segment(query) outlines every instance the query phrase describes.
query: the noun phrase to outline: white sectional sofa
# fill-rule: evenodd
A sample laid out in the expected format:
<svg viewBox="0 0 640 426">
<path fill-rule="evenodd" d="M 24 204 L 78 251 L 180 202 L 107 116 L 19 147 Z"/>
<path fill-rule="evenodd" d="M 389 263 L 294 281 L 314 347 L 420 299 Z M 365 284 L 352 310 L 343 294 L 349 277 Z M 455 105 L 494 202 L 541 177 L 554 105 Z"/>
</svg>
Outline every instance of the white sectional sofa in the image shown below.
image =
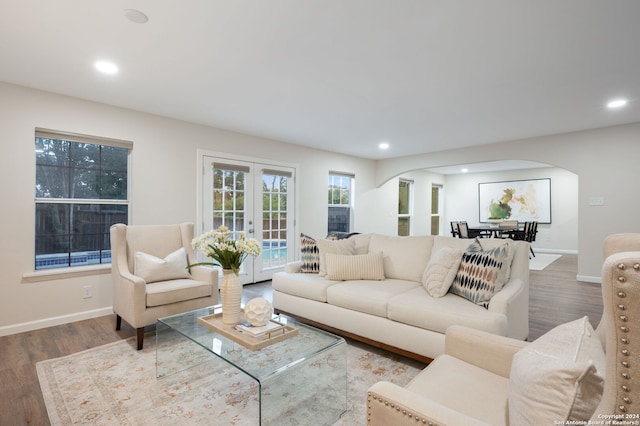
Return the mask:
<svg viewBox="0 0 640 426">
<path fill-rule="evenodd" d="M 358 234 L 343 241 L 316 240 L 319 265 L 312 265 L 313 259 L 308 246 L 301 261 L 288 264 L 284 271 L 273 275 L 273 303 L 275 310 L 304 320 L 319 327 L 421 360 L 430 360 L 445 352 L 444 339 L 446 329 L 452 325 L 461 325 L 496 334 L 523 340 L 528 337 L 529 272 L 528 243 L 501 239 L 486 239 L 472 240 L 438 236 L 395 237 L 376 234 Z M 463 294 L 465 286 L 475 287 L 486 300 L 484 304 Z M 452 254 L 458 254 L 460 265 L 442 262 Z M 456 276 L 452 290 L 443 292 L 440 285 L 447 285 Z M 475 252 L 467 251 L 471 244 L 475 244 Z M 474 275 L 479 279 L 469 281 L 468 274 Z M 495 252 L 502 256 L 495 262 Z"/>
</svg>

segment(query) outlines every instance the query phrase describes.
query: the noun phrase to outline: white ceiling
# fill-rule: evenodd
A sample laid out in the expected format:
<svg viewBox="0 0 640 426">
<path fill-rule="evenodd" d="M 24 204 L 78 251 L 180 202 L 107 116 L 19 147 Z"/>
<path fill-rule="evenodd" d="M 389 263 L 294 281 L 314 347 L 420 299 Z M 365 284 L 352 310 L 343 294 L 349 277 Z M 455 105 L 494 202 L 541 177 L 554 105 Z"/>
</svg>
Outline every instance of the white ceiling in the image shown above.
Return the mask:
<svg viewBox="0 0 640 426">
<path fill-rule="evenodd" d="M 475 163 L 463 164 L 430 168 L 429 171 L 445 175 L 472 173 L 480 173 L 500 171 L 518 170 L 551 167 L 553 167 L 547 164 L 532 161 L 518 160 L 502 160 L 498 161 L 494 161 Z"/>
<path fill-rule="evenodd" d="M 640 121 L 640 1 L 634 0 L 241 0 L 0 0 L 0 80 L 94 101 L 298 144 L 369 158 L 386 158 Z M 99 75 L 92 66 L 96 59 L 115 60 L 121 71 L 115 76 Z M 603 106 L 610 98 L 625 96 L 631 101 L 624 110 L 610 111 Z M 126 20 L 124 9 L 138 9 L 150 17 L 144 25 Z M 392 145 L 383 153 L 376 148 L 382 140 Z"/>
</svg>

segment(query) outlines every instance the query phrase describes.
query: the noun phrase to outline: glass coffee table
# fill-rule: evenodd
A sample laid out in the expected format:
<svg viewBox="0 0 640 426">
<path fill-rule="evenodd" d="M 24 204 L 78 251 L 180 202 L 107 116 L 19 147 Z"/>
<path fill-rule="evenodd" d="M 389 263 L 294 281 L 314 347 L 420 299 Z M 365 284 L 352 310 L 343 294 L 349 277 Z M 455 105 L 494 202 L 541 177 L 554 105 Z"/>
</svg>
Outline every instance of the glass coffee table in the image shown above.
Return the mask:
<svg viewBox="0 0 640 426">
<path fill-rule="evenodd" d="M 159 379 L 190 368 L 201 368 L 205 374 L 209 363 L 216 358 L 221 359 L 237 370 L 253 384 L 257 384 L 259 417 L 254 424 L 267 425 L 300 424 L 311 425 L 332 425 L 347 409 L 347 378 L 346 343 L 343 338 L 299 322 L 285 316 L 276 316 L 274 319 L 296 329 L 295 335 L 257 350 L 252 350 L 216 331 L 199 323 L 198 318 L 221 314 L 221 305 L 158 319 L 156 326 L 156 375 Z"/>
</svg>

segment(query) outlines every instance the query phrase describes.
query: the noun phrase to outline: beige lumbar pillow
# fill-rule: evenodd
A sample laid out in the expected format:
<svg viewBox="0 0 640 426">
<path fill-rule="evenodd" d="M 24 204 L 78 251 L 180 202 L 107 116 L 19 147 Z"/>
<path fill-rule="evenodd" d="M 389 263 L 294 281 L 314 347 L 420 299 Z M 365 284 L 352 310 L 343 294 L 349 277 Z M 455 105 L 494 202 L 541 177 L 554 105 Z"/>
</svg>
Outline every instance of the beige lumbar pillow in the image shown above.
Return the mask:
<svg viewBox="0 0 640 426">
<path fill-rule="evenodd" d="M 586 317 L 556 327 L 516 353 L 513 359 L 510 377 L 508 402 L 510 424 L 563 424 L 567 421 L 588 421 L 597 407 L 602 396 L 606 363 L 604 351 L 600 340 Z"/>
<path fill-rule="evenodd" d="M 444 247 L 433 254 L 423 273 L 422 282 L 428 293 L 433 297 L 443 297 L 449 290 L 456 276 L 461 260 L 462 250 L 449 247 Z"/>
<path fill-rule="evenodd" d="M 326 254 L 331 253 L 329 254 L 355 255 L 355 240 L 350 238 L 349 239 L 335 240 L 331 240 L 323 239 L 317 240 L 317 244 L 319 252 L 319 276 L 326 276 Z"/>
<path fill-rule="evenodd" d="M 384 272 L 383 253 L 379 252 L 374 254 L 356 255 L 345 255 L 326 253 L 326 278 L 332 280 L 385 280 Z"/>
<path fill-rule="evenodd" d="M 142 252 L 135 252 L 135 259 L 134 275 L 141 277 L 148 283 L 176 279 L 189 278 L 191 277 L 187 269 L 187 260 L 186 251 L 183 247 L 167 255 L 164 259 Z"/>
</svg>

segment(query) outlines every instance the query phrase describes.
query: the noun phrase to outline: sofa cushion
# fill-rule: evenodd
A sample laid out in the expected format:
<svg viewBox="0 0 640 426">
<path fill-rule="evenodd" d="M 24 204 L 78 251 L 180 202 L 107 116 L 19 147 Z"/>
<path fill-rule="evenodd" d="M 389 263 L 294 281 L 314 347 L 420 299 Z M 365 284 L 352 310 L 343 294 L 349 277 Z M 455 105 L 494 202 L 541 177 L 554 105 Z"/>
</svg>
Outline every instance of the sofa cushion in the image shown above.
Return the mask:
<svg viewBox="0 0 640 426">
<path fill-rule="evenodd" d="M 422 282 L 429 294 L 433 297 L 442 297 L 447 293 L 457 273 L 461 260 L 462 251 L 458 249 L 449 247 L 444 247 L 433 254 L 423 274 Z"/>
<path fill-rule="evenodd" d="M 327 288 L 327 302 L 332 305 L 352 310 L 379 316 L 385 318 L 387 317 L 387 311 L 388 301 L 396 295 L 400 294 L 418 286 L 422 288 L 421 284 L 416 282 L 403 280 L 386 279 L 383 281 L 363 280 L 351 281 L 346 281 L 335 284 Z"/>
<path fill-rule="evenodd" d="M 340 281 L 332 281 L 320 276 L 317 274 L 307 274 L 279 272 L 273 275 L 272 286 L 274 290 L 291 295 L 320 302 L 327 302 L 327 288 L 335 284 L 340 283 Z"/>
<path fill-rule="evenodd" d="M 372 234 L 366 233 L 368 234 L 357 234 L 353 235 L 349 238 L 353 240 L 355 245 L 355 255 L 365 254 L 369 254 L 369 247 L 370 239 Z"/>
<path fill-rule="evenodd" d="M 300 236 L 301 258 L 300 272 L 305 273 L 319 273 L 320 265 L 320 258 L 316 240 L 302 232 Z"/>
<path fill-rule="evenodd" d="M 351 255 L 355 255 L 355 240 L 350 238 L 346 239 L 338 240 L 330 240 L 322 239 L 317 241 L 319 252 L 319 258 L 320 262 L 319 269 L 319 276 L 326 277 L 326 254 L 329 253 L 334 254 Z"/>
<path fill-rule="evenodd" d="M 385 280 L 382 252 L 372 254 L 356 255 L 342 255 L 330 253 L 326 254 L 327 273 L 326 278 L 332 280 Z"/>
<path fill-rule="evenodd" d="M 433 242 L 433 237 L 429 236 L 413 236 L 407 237 L 387 236 L 372 233 L 369 244 L 369 253 L 382 252 L 384 259 L 384 273 L 387 278 L 414 281 L 418 283 L 422 283 L 422 276 L 431 256 L 431 249 Z"/>
<path fill-rule="evenodd" d="M 166 256 L 164 259 L 139 251 L 135 253 L 135 258 L 134 275 L 142 278 L 148 283 L 185 278 L 191 278 L 187 266 L 188 265 L 186 251 L 183 247 Z"/>
<path fill-rule="evenodd" d="M 499 283 L 500 278 L 505 276 L 501 272 L 503 265 L 507 260 L 508 256 L 508 251 L 505 245 L 485 250 L 484 251 L 480 243 L 477 238 L 466 250 L 462 255 L 461 263 L 450 290 L 453 293 L 463 297 L 483 307 L 488 308 L 490 300 L 503 284 Z"/>
<path fill-rule="evenodd" d="M 489 332 L 494 334 L 507 336 L 508 330 L 507 317 L 502 313 L 490 311 L 459 296 L 449 293 L 440 298 L 430 297 L 423 285 L 419 286 L 394 296 L 388 300 L 388 318 L 395 321 L 444 334 L 447 328 L 452 325 L 461 325 Z"/>
<path fill-rule="evenodd" d="M 160 306 L 198 298 L 211 296 L 213 291 L 213 287 L 210 283 L 188 279 L 175 279 L 173 280 L 163 281 L 151 283 L 146 286 L 146 303 L 148 307 Z"/>
<path fill-rule="evenodd" d="M 603 390 L 604 374 L 606 361 L 602 344 L 586 317 L 556 327 L 527 346 L 514 355 L 510 376 L 509 403 L 510 424 L 563 424 L 567 421 L 588 421 L 600 402 Z"/>
</svg>

